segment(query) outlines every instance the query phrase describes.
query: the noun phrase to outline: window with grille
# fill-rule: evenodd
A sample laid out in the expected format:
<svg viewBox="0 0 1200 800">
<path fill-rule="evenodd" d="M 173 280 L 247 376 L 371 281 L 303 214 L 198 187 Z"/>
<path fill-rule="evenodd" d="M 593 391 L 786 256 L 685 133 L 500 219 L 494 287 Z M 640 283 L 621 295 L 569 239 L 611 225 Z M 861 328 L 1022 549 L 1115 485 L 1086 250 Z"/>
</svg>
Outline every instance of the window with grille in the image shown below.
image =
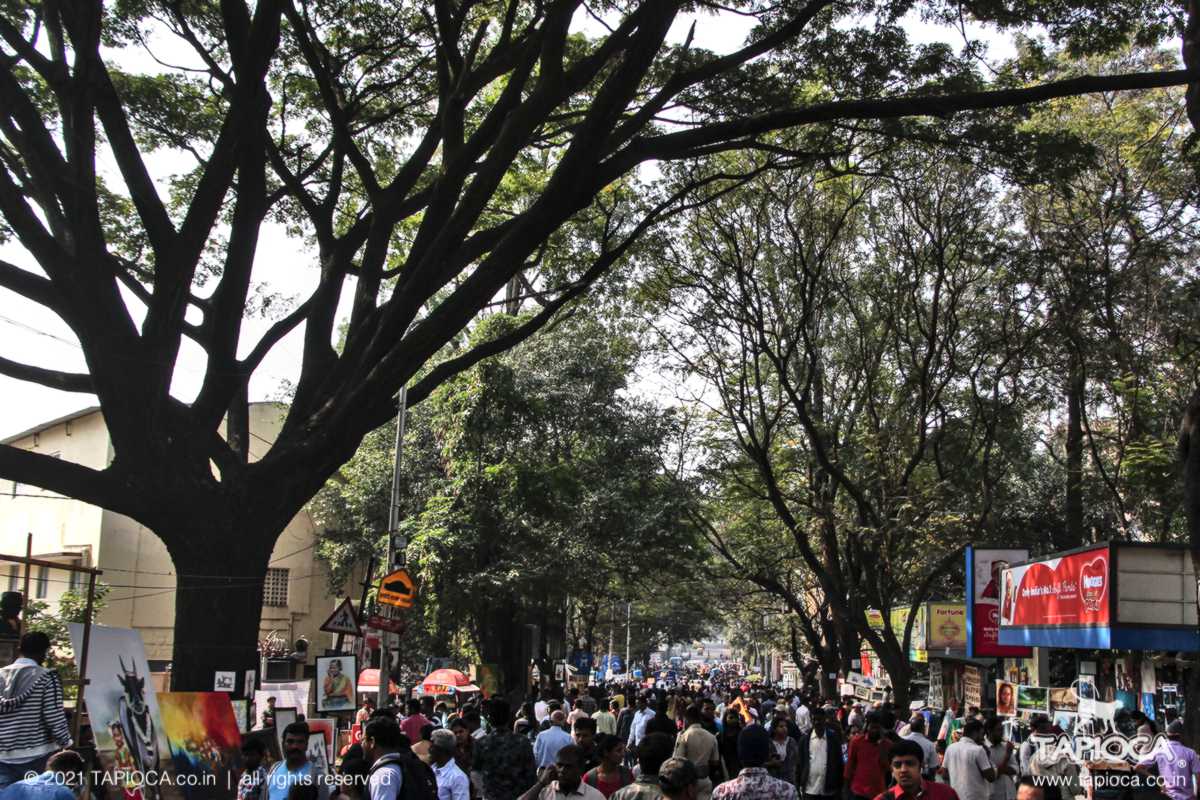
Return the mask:
<svg viewBox="0 0 1200 800">
<path fill-rule="evenodd" d="M 42 600 L 48 596 L 49 570 L 47 566 L 39 566 L 37 576 L 35 587 L 35 597 Z"/>
<path fill-rule="evenodd" d="M 8 578 L 8 591 L 19 591 L 21 574 L 19 565 L 15 564 L 11 564 L 9 567 Z"/>
<path fill-rule="evenodd" d="M 264 588 L 264 606 L 273 607 L 288 607 L 288 586 L 289 570 L 285 568 L 268 568 Z"/>
</svg>

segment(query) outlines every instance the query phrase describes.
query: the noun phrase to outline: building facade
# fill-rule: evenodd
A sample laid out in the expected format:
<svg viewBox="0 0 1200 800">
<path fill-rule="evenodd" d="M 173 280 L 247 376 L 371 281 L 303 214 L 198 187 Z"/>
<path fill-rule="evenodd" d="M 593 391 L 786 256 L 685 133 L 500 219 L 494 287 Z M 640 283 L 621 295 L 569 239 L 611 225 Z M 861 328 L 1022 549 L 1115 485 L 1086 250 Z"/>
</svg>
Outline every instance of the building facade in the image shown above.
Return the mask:
<svg viewBox="0 0 1200 800">
<path fill-rule="evenodd" d="M 0 484 L 0 554 L 23 556 L 31 533 L 33 557 L 61 563 L 96 567 L 104 571 L 100 581 L 110 587 L 98 624 L 140 630 L 153 671 L 164 670 L 172 655 L 175 600 L 175 569 L 165 546 L 150 530 L 128 517 L 35 487 L 9 482 Z M 310 644 L 309 661 L 331 643 L 331 635 L 318 631 L 339 600 L 330 594 L 328 571 L 316 555 L 318 528 L 305 510 L 291 521 L 276 543 L 264 589 L 260 639 L 270 638 L 291 644 L 303 636 Z M 91 408 L 48 422 L 6 439 L 4 443 L 99 469 L 107 467 L 114 454 L 100 409 Z M 59 600 L 68 589 L 86 590 L 86 579 L 67 571 L 35 566 L 30 572 L 30 598 L 48 604 L 50 613 L 56 613 Z M 254 461 L 266 452 L 282 424 L 286 408 L 275 403 L 255 403 L 250 406 L 250 458 Z M 23 566 L 0 563 L 0 590 L 23 591 L 25 576 Z"/>
</svg>

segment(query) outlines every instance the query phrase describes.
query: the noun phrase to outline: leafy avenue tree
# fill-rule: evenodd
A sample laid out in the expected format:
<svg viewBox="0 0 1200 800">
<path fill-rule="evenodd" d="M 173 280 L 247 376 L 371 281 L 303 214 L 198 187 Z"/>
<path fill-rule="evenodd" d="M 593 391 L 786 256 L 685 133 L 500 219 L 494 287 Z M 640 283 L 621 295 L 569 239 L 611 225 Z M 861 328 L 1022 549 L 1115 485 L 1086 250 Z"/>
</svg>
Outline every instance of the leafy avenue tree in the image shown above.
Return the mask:
<svg viewBox="0 0 1200 800">
<path fill-rule="evenodd" d="M 1109 46 L 1129 35 L 1156 42 L 1184 27 L 1176 4 L 1146 0 L 1058 3 L 926 0 L 784 0 L 614 2 L 487 0 L 373 2 L 369 0 L 126 0 L 106 6 L 98 0 L 2 1 L 0 7 L 0 233 L 25 250 L 29 264 L 0 262 L 0 286 L 60 315 L 80 340 L 88 372 L 68 374 L 16 358 L 0 359 L 0 373 L 58 389 L 97 394 L 113 442 L 113 463 L 99 471 L 11 447 L 0 448 L 0 476 L 43 487 L 129 515 L 155 532 L 166 545 L 177 571 L 174 678 L 177 689 L 206 688 L 215 668 L 250 668 L 254 660 L 263 577 L 277 534 L 371 431 L 393 415 L 396 392 L 420 373 L 408 396 L 418 403 L 445 379 L 531 335 L 617 263 L 654 224 L 678 211 L 693 189 L 636 188 L 640 165 L 759 145 L 756 137 L 783 128 L 993 109 L 1088 92 L 1186 83 L 1186 71 L 1077 77 L 1045 85 L 986 84 L 967 59 L 946 58 L 946 48 L 910 48 L 898 20 L 909 13 L 956 28 L 964 15 L 1005 28 L 1034 23 L 1078 49 Z M 243 341 L 242 329 L 265 224 L 277 221 L 304 238 L 320 276 L 316 289 L 257 341 Z M 284 335 L 303 330 L 303 361 L 288 416 L 270 452 L 248 464 L 244 404 L 248 379 Z M 721 56 L 667 38 L 685 14 L 718 9 L 753 15 L 757 24 L 746 46 Z M 541 309 L 496 338 L 465 349 L 446 348 L 505 288 L 538 297 Z M 201 346 L 208 359 L 199 394 L 186 403 L 169 393 L 183 339 Z M 155 150 L 194 160 L 194 169 L 173 177 L 153 173 Z M 336 311 L 344 296 L 351 308 L 342 349 L 334 349 Z M 596 39 L 575 32 L 576 20 L 594 20 Z M 218 588 L 201 576 L 228 575 Z M 217 433 L 228 414 L 230 436 Z"/>
<path fill-rule="evenodd" d="M 702 632 L 711 614 L 701 587 L 684 579 L 708 556 L 683 512 L 685 485 L 663 470 L 674 430 L 673 415 L 624 394 L 638 353 L 632 339 L 579 314 L 529 342 L 484 361 L 446 382 L 421 406 L 408 430 L 407 475 L 422 486 L 402 526 L 410 537 L 409 568 L 422 579 L 417 621 L 410 625 L 405 637 L 424 636 L 424 652 L 501 666 L 506 690 L 522 690 L 528 660 L 519 631 L 531 624 L 543 632 L 538 642 L 567 633 L 572 648 L 593 654 L 615 624 L 625 631 L 628 601 L 631 642 L 644 654 L 665 640 L 689 639 Z M 373 435 L 336 479 L 326 484 L 315 504 L 319 520 L 337 532 L 321 544 L 335 574 L 381 544 L 379 521 L 388 501 L 391 443 Z M 495 315 L 475 333 L 489 337 L 491 327 L 517 324 L 511 316 Z"/>
</svg>

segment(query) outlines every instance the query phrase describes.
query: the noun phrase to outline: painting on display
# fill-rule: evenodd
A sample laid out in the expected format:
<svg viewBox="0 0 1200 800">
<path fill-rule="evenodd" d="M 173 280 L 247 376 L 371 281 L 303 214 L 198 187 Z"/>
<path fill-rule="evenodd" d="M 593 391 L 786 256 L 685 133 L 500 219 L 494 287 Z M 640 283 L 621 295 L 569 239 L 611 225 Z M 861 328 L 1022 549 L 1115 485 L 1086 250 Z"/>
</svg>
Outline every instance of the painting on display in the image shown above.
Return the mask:
<svg viewBox="0 0 1200 800">
<path fill-rule="evenodd" d="M 357 674 L 355 657 L 351 655 L 340 655 L 328 657 L 316 658 L 319 689 L 317 699 L 317 712 L 340 711 L 353 711 L 356 706 L 355 681 Z"/>
<path fill-rule="evenodd" d="M 231 700 L 231 702 L 240 733 L 246 733 L 251 730 L 250 709 L 250 704 L 248 700 L 243 699 Z"/>
<path fill-rule="evenodd" d="M 1067 712 L 1074 713 L 1078 711 L 1079 699 L 1076 695 L 1074 689 L 1070 687 L 1056 688 L 1049 688 L 1049 707 L 1051 712 Z"/>
<path fill-rule="evenodd" d="M 240 766 L 241 735 L 230 699 L 225 692 L 172 692 L 159 695 L 160 712 L 172 762 L 177 776 L 191 776 L 181 782 L 186 799 L 226 797 L 235 785 Z"/>
<path fill-rule="evenodd" d="M 319 731 L 315 733 L 310 733 L 306 750 L 306 755 L 309 762 L 314 765 L 314 774 L 322 775 L 329 774 L 329 762 L 324 737 Z"/>
<path fill-rule="evenodd" d="M 332 761 L 332 755 L 334 751 L 334 745 L 337 728 L 336 720 L 332 718 L 313 718 L 305 721 L 308 726 L 310 733 L 321 733 L 325 740 L 327 751 L 327 755 Z"/>
<path fill-rule="evenodd" d="M 215 674 L 214 687 L 214 691 L 221 692 L 234 692 L 236 685 L 236 671 L 217 671 Z"/>
<path fill-rule="evenodd" d="M 998 715 L 1005 716 L 1015 716 L 1017 711 L 1016 694 L 1016 687 L 1013 683 L 1006 681 L 996 681 L 996 711 Z"/>
<path fill-rule="evenodd" d="M 84 688 L 84 698 L 97 748 L 116 769 L 126 774 L 158 772 L 169 762 L 168 742 L 164 732 L 156 693 L 149 682 L 149 670 L 140 633 L 131 629 L 92 625 L 90 633 L 87 678 L 89 682 Z M 67 626 L 77 661 L 82 651 L 83 625 L 70 622 Z M 156 787 L 146 786 L 142 792 L 144 800 L 154 800 L 159 794 Z"/>
<path fill-rule="evenodd" d="M 1017 689 L 1017 705 L 1019 709 L 1037 712 L 1047 712 L 1049 708 L 1049 692 L 1047 688 L 1020 685 Z"/>
<path fill-rule="evenodd" d="M 283 752 L 283 733 L 287 726 L 298 720 L 298 716 L 295 708 L 285 708 L 277 707 L 275 710 L 275 727 L 274 729 L 280 751 Z"/>
</svg>

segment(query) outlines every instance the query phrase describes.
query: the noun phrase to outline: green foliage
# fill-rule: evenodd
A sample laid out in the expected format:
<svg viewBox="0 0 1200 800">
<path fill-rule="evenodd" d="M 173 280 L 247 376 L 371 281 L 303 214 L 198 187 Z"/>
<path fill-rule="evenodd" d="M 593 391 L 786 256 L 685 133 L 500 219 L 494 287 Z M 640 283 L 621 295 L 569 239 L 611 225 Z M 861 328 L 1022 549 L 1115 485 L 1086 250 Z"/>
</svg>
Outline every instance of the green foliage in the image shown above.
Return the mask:
<svg viewBox="0 0 1200 800">
<path fill-rule="evenodd" d="M 649 652 L 665 638 L 687 639 L 706 629 L 712 616 L 696 592 L 675 582 L 706 557 L 684 515 L 686 488 L 663 468 L 677 423 L 673 415 L 628 395 L 628 380 L 640 356 L 631 335 L 578 316 L 501 357 L 490 359 L 446 383 L 409 417 L 405 449 L 403 530 L 410 536 L 409 562 L 421 581 L 421 604 L 413 615 L 422 620 L 431 654 L 496 659 L 497 639 L 510 636 L 514 619 L 538 624 L 570 607 L 573 646 L 588 647 L 598 642 L 601 611 L 634 600 L 639 651 Z M 317 497 L 317 519 L 334 527 L 318 547 L 338 580 L 379 545 L 392 466 L 391 434 L 384 429 L 369 437 L 355 457 Z M 472 332 L 477 341 L 499 336 L 520 322 L 506 315 L 493 315 Z M 503 607 L 509 624 L 499 628 L 491 611 Z"/>
</svg>

